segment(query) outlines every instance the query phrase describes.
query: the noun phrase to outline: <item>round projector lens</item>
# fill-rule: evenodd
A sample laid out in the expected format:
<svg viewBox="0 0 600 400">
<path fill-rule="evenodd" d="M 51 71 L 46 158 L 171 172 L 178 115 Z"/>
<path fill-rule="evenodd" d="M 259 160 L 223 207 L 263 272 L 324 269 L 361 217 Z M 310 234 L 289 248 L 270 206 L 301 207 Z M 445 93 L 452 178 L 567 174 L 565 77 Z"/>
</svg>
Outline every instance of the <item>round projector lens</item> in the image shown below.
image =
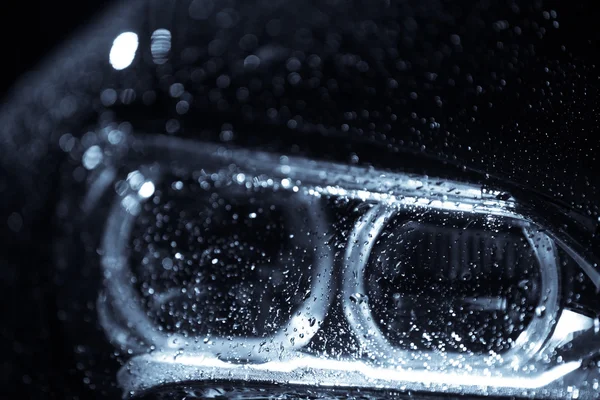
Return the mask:
<svg viewBox="0 0 600 400">
<path fill-rule="evenodd" d="M 416 222 L 400 215 L 391 219 L 375 242 L 365 270 L 365 285 L 374 322 L 385 337 L 395 347 L 408 350 L 425 350 L 477 354 L 502 353 L 510 349 L 534 317 L 541 297 L 540 266 L 522 228 L 475 218 L 464 220 L 448 218 L 441 219 L 431 218 Z"/>
</svg>

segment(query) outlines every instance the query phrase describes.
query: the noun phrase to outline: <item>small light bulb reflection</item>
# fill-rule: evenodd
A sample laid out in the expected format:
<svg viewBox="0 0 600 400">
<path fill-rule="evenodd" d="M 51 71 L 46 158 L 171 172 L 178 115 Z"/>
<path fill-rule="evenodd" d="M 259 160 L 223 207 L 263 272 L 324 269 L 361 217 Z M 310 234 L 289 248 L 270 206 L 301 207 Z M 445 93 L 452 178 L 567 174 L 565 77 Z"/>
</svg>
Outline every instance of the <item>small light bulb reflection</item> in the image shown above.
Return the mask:
<svg viewBox="0 0 600 400">
<path fill-rule="evenodd" d="M 154 63 L 160 65 L 166 63 L 168 59 L 169 52 L 171 49 L 171 32 L 166 29 L 157 29 L 152 33 L 151 38 L 151 52 L 153 59 Z"/>
<path fill-rule="evenodd" d="M 143 183 L 138 192 L 139 196 L 145 199 L 146 199 L 150 197 L 154 194 L 155 188 L 154 184 L 150 181 L 145 181 L 147 182 Z"/>
<path fill-rule="evenodd" d="M 114 39 L 109 56 L 109 61 L 115 70 L 122 70 L 130 66 L 135 57 L 139 42 L 138 41 L 138 35 L 133 32 L 123 32 Z"/>
</svg>

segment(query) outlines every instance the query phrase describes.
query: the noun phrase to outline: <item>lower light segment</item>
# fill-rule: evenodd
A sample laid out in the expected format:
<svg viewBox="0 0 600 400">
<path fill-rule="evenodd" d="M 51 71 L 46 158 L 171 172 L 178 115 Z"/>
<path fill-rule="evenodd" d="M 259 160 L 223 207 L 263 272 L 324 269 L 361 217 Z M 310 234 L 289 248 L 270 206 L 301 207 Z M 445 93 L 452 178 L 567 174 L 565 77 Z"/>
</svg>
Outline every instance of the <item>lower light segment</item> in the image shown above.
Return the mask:
<svg viewBox="0 0 600 400">
<path fill-rule="evenodd" d="M 264 383 L 278 382 L 293 385 L 313 385 L 319 387 L 343 387 L 427 391 L 451 393 L 461 393 L 511 395 L 522 395 L 524 389 L 539 389 L 548 386 L 579 368 L 581 364 L 577 362 L 566 363 L 542 372 L 532 372 L 524 376 L 518 373 L 500 373 L 487 370 L 476 373 L 465 371 L 441 372 L 421 370 L 391 369 L 381 368 L 359 361 L 332 360 L 304 355 L 280 361 L 272 361 L 262 364 L 252 364 L 242 365 L 225 362 L 208 355 L 187 356 L 176 353 L 136 356 L 118 374 L 118 382 L 128 394 L 134 395 L 156 386 L 195 381 L 237 381 Z M 548 392 L 556 396 L 561 390 L 550 387 Z M 164 374 L 165 367 L 169 370 L 169 374 Z"/>
</svg>

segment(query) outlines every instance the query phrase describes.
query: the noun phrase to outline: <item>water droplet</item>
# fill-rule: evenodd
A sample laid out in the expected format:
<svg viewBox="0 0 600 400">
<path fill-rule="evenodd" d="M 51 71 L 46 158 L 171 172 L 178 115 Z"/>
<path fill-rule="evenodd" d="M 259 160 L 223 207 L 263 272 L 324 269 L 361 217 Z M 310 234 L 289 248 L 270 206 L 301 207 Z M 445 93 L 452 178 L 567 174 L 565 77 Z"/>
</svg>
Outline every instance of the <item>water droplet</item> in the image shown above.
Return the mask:
<svg viewBox="0 0 600 400">
<path fill-rule="evenodd" d="M 538 317 L 542 317 L 545 315 L 546 307 L 543 305 L 536 307 L 535 311 L 535 315 Z"/>
<path fill-rule="evenodd" d="M 91 170 L 95 168 L 102 162 L 103 158 L 103 153 L 100 147 L 96 145 L 94 145 L 87 149 L 83 156 L 82 161 L 83 165 L 86 169 Z"/>
<path fill-rule="evenodd" d="M 349 296 L 349 299 L 353 302 L 358 304 L 362 304 L 368 301 L 368 296 L 364 295 L 366 294 L 358 293 L 358 292 Z"/>
</svg>

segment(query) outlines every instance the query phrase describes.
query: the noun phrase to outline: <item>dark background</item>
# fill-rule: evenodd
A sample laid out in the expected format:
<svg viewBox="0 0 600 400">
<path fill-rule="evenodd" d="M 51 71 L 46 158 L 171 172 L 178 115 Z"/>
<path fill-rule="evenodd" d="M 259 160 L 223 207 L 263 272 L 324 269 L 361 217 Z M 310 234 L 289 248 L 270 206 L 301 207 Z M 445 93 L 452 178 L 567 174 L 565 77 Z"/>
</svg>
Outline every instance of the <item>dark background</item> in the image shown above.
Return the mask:
<svg viewBox="0 0 600 400">
<path fill-rule="evenodd" d="M 30 1 L 2 2 L 0 6 L 0 36 L 1 40 L 0 71 L 0 94 L 4 94 L 18 77 L 35 66 L 44 56 L 81 27 L 85 26 L 95 14 L 113 2 L 106 0 L 88 0 L 84 1 L 66 0 L 56 0 L 50 1 L 34 0 Z M 600 4 L 593 0 L 563 1 L 546 1 L 542 4 L 550 4 L 557 9 L 561 26 L 560 30 L 555 35 L 557 40 L 566 45 L 576 58 L 586 58 L 591 62 L 600 61 Z"/>
<path fill-rule="evenodd" d="M 23 265 L 18 264 L 19 255 L 26 252 L 35 253 L 20 243 L 14 232 L 7 229 L 6 214 L 11 212 L 12 207 L 0 202 L 0 241 L 0 301 L 1 305 L 0 335 L 0 399 L 20 399 L 75 398 L 76 394 L 68 396 L 66 391 L 79 392 L 81 379 L 76 379 L 64 373 L 68 355 L 60 356 L 60 350 L 49 339 L 49 329 L 43 321 L 56 313 L 53 306 L 41 299 L 47 298 L 47 279 L 41 267 L 44 258 L 34 258 Z M 109 5 L 110 1 L 94 0 L 76 1 L 71 0 L 0 1 L 0 108 L 9 107 L 7 95 L 17 80 L 22 79 L 27 72 L 37 67 L 44 57 L 60 48 L 60 44 L 86 25 L 100 11 Z M 12 175 L 4 176 L 6 171 L 0 168 L 0 180 L 3 185 L 11 180 Z M 50 379 L 46 373 L 51 370 L 57 371 L 56 379 Z M 17 273 L 19 267 L 31 268 L 25 275 Z M 38 305 L 46 303 L 46 308 Z"/>
<path fill-rule="evenodd" d="M 18 77 L 36 66 L 44 56 L 50 52 L 79 28 L 85 26 L 95 14 L 109 5 L 111 1 L 95 0 L 78 1 L 70 0 L 55 0 L 49 1 L 34 0 L 30 1 L 2 1 L 0 7 L 0 36 L 1 40 L 0 71 L 0 94 L 4 95 Z"/>
</svg>

